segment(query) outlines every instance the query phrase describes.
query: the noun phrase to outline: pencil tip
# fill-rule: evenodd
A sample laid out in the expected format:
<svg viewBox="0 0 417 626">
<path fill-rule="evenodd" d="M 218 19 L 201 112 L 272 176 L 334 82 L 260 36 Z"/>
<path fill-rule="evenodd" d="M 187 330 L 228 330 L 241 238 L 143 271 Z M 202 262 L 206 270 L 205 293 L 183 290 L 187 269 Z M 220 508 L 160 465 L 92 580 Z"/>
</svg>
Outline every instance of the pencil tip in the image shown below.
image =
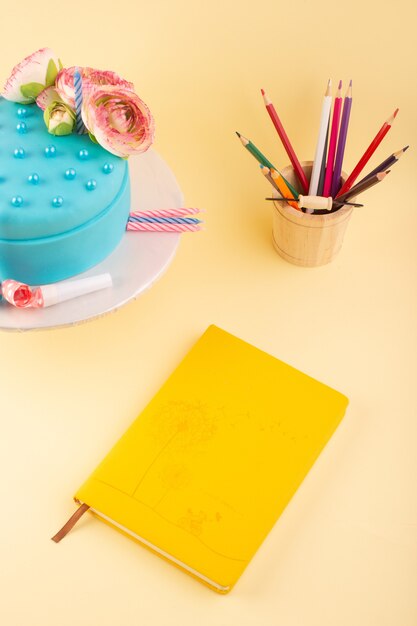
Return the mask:
<svg viewBox="0 0 417 626">
<path fill-rule="evenodd" d="M 240 139 L 241 135 L 238 131 L 235 131 L 236 134 Z"/>
<path fill-rule="evenodd" d="M 265 92 L 263 88 L 261 88 L 261 93 L 264 97 L 265 93 Z"/>
<path fill-rule="evenodd" d="M 409 145 L 407 145 L 404 149 L 403 147 L 403 152 L 405 152 L 409 147 Z"/>
<path fill-rule="evenodd" d="M 399 111 L 399 108 L 397 108 L 394 112 L 393 117 L 395 118 L 397 115 Z"/>
<path fill-rule="evenodd" d="M 338 89 L 341 89 L 342 87 L 342 80 L 339 81 Z"/>
<path fill-rule="evenodd" d="M 352 78 L 349 83 L 349 86 L 352 87 Z"/>
</svg>

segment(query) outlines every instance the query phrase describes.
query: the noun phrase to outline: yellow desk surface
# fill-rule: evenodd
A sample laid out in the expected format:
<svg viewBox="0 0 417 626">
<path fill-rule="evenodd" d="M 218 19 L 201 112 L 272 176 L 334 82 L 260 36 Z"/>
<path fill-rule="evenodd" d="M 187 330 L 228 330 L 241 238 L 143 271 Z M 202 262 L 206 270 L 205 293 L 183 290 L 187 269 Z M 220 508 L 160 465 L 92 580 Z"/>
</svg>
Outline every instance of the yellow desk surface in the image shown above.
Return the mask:
<svg viewBox="0 0 417 626">
<path fill-rule="evenodd" d="M 9 7 L 2 23 L 1 81 L 20 58 L 45 44 L 54 48 L 65 63 L 113 69 L 132 81 L 157 118 L 157 149 L 171 166 L 185 194 L 187 205 L 205 208 L 205 231 L 183 237 L 175 260 L 166 275 L 145 295 L 115 314 L 75 328 L 29 334 L 0 333 L 0 485 L 1 503 L 0 530 L 0 622 L 6 626 L 124 626 L 145 625 L 306 626 L 415 626 L 417 619 L 416 401 L 417 301 L 416 113 L 417 109 L 415 9 L 413 0 L 400 0 L 387 8 L 379 2 L 296 2 L 162 1 L 113 5 L 101 1 L 42 4 L 20 0 Z M 70 496 L 111 447 L 210 323 L 216 324 L 347 394 L 351 403 L 342 425 L 230 596 L 218 596 L 111 529 L 88 516 L 58 547 L 49 539 L 75 508 Z M 288 160 L 264 109 L 260 93 L 262 86 L 273 100 L 300 159 L 313 158 L 322 97 L 328 77 L 353 81 L 354 99 L 344 168 L 351 169 L 382 123 L 398 105 L 400 113 L 370 167 L 410 142 L 411 148 L 386 181 L 363 196 L 366 206 L 353 214 L 340 255 L 331 265 L 310 270 L 291 266 L 277 255 L 271 243 L 271 208 L 263 199 L 270 190 L 253 160 L 243 149 L 234 134 L 235 129 L 254 140 L 282 168 Z"/>
</svg>

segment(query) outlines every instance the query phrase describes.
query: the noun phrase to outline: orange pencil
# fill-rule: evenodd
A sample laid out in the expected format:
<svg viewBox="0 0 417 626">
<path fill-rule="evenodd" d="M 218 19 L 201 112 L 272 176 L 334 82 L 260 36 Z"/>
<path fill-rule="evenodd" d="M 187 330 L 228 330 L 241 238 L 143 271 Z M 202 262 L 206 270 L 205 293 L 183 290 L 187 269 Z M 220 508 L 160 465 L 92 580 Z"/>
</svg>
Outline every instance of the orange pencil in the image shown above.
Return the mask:
<svg viewBox="0 0 417 626">
<path fill-rule="evenodd" d="M 294 195 L 289 188 L 281 174 L 275 169 L 270 169 L 264 166 L 261 166 L 262 173 L 265 175 L 270 174 L 272 178 L 279 190 L 283 198 L 294 198 L 295 201 Z M 298 205 L 296 201 L 292 202 L 288 200 L 288 204 L 297 210 L 301 210 Z"/>
</svg>

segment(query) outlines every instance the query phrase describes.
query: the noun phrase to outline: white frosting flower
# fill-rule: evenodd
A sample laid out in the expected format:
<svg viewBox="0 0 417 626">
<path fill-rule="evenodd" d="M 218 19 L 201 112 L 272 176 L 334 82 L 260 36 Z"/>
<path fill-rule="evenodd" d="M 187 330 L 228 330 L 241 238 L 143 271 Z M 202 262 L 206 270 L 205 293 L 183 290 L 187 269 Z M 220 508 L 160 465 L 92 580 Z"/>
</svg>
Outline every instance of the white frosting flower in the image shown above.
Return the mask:
<svg viewBox="0 0 417 626">
<path fill-rule="evenodd" d="M 53 85 L 59 70 L 62 66 L 60 60 L 50 48 L 43 48 L 27 57 L 12 69 L 13 70 L 4 87 L 2 95 L 5 99 L 24 104 L 28 104 L 34 102 L 39 94 L 47 87 Z"/>
</svg>

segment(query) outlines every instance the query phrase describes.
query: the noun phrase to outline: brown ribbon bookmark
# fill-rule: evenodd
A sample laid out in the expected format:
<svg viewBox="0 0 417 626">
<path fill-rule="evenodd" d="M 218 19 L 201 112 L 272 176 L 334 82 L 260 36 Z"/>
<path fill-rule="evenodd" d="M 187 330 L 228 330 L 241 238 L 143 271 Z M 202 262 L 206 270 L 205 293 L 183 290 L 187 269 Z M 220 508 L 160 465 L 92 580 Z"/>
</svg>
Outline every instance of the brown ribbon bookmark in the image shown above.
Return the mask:
<svg viewBox="0 0 417 626">
<path fill-rule="evenodd" d="M 74 526 L 81 517 L 90 507 L 86 504 L 81 504 L 74 514 L 70 518 L 66 523 L 51 539 L 56 543 L 60 542 L 68 533 Z"/>
</svg>

